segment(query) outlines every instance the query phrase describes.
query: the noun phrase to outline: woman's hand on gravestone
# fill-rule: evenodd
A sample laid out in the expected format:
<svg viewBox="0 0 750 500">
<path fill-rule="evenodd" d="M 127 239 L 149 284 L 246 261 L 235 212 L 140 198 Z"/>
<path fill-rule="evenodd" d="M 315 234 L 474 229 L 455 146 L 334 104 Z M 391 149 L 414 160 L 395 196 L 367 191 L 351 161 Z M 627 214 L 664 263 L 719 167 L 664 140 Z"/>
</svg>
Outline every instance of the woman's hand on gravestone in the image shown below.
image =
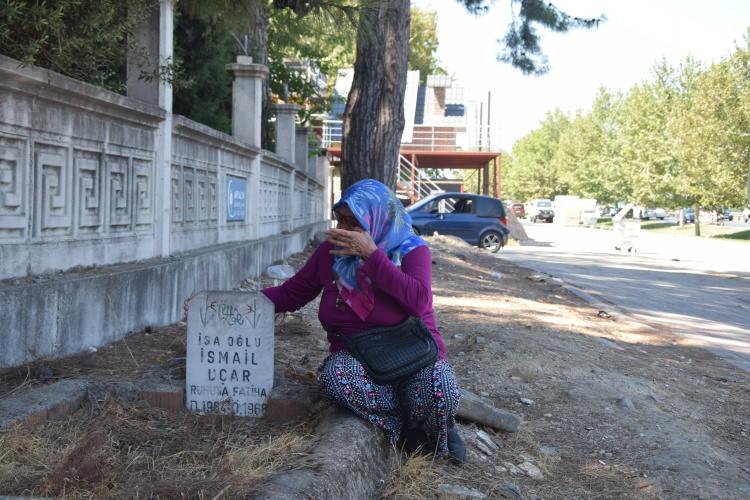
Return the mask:
<svg viewBox="0 0 750 500">
<path fill-rule="evenodd" d="M 330 253 L 334 255 L 350 255 L 359 256 L 365 259 L 378 249 L 369 233 L 360 228 L 354 230 L 336 229 L 332 229 L 326 232 L 326 240 L 338 248 L 331 250 Z"/>
</svg>

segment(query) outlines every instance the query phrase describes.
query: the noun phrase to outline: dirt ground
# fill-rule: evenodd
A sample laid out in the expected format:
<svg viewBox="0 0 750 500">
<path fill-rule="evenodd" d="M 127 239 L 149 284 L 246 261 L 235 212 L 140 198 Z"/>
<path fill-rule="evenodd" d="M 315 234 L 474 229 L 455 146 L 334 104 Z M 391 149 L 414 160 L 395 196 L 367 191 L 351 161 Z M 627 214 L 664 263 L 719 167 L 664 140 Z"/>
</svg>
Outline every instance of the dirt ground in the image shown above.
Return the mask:
<svg viewBox="0 0 750 500">
<path fill-rule="evenodd" d="M 461 385 L 524 417 L 520 433 L 497 433 L 485 428 L 499 449 L 490 451 L 476 440 L 477 426 L 465 421 L 460 424 L 469 449 L 468 462 L 460 467 L 418 455 L 407 460 L 383 492 L 387 498 L 432 498 L 441 482 L 465 486 L 497 498 L 512 483 L 524 498 L 749 498 L 750 486 L 750 375 L 669 333 L 610 318 L 564 289 L 561 284 L 448 238 L 432 238 L 434 303 L 440 328 Z M 173 415 L 141 404 L 105 399 L 35 431 L 19 429 L 0 433 L 0 494 L 40 494 L 73 497 L 239 497 L 267 473 L 300 466 L 316 440 L 311 433 L 316 420 L 285 425 L 271 424 L 263 419 L 216 423 L 188 413 Z M 57 379 L 84 376 L 93 378 L 158 377 L 176 380 L 184 379 L 185 325 L 181 324 L 135 333 L 108 347 L 61 360 L 44 361 L 0 374 L 0 399 Z M 289 377 L 308 384 L 327 351 L 325 336 L 317 320 L 317 302 L 277 320 L 276 362 Z M 246 280 L 240 288 L 252 290 L 272 282 Z M 536 466 L 541 474 L 525 473 L 515 467 L 527 462 Z M 298 269 L 307 253 L 294 256 L 288 262 Z"/>
</svg>

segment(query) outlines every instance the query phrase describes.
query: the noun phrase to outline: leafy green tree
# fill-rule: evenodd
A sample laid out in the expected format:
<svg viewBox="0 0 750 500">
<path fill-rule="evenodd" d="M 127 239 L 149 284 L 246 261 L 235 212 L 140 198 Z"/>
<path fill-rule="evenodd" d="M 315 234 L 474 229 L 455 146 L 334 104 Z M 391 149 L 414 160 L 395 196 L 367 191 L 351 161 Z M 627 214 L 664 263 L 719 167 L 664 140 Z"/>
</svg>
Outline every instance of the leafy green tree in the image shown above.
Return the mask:
<svg viewBox="0 0 750 500">
<path fill-rule="evenodd" d="M 175 59 L 179 61 L 184 74 L 189 76 L 189 80 L 174 91 L 173 102 L 173 111 L 186 117 L 227 133 L 231 133 L 231 75 L 225 70 L 225 65 L 231 61 L 236 50 L 236 44 L 226 26 L 220 19 L 208 17 L 197 17 L 182 9 L 177 9 L 175 23 L 175 40 L 174 45 Z M 181 2 L 178 7 L 185 5 Z"/>
<path fill-rule="evenodd" d="M 300 8 L 294 3 L 266 0 L 182 0 L 178 5 L 181 21 L 178 25 L 176 45 L 194 45 L 180 53 L 184 66 L 198 69 L 191 82 L 194 88 L 184 92 L 176 92 L 176 99 L 180 99 L 180 110 L 191 118 L 212 125 L 231 123 L 231 79 L 223 68 L 237 54 L 251 55 L 255 62 L 269 66 L 262 110 L 262 144 L 266 149 L 272 146 L 272 130 L 269 124 L 272 93 L 288 101 L 303 104 L 302 121 L 308 121 L 311 115 L 327 108 L 325 88 L 320 88 L 305 72 L 288 66 L 289 61 L 311 61 L 323 75 L 331 81 L 340 67 L 351 66 L 354 58 L 356 9 L 355 1 L 339 0 Z M 199 110 L 212 106 L 219 117 L 207 117 Z M 198 32 L 200 36 L 193 40 L 183 41 L 184 33 Z M 201 71 L 207 66 L 211 66 L 213 71 Z M 229 53 L 225 50 L 227 46 L 233 47 Z"/>
<path fill-rule="evenodd" d="M 622 175 L 620 145 L 617 134 L 620 98 L 611 94 L 601 88 L 591 111 L 586 114 L 578 113 L 569 126 L 562 134 L 558 143 L 558 147 L 551 161 L 551 168 L 559 174 L 560 186 L 571 194 L 587 198 L 593 198 L 604 203 L 612 203 L 628 198 L 631 188 L 628 177 Z"/>
<path fill-rule="evenodd" d="M 279 96 L 286 96 L 286 100 L 303 105 L 301 120 L 308 123 L 314 114 L 322 113 L 330 109 L 331 88 L 339 69 L 352 66 L 355 52 L 357 11 L 353 8 L 342 11 L 346 14 L 344 22 L 340 14 L 332 10 L 321 10 L 314 16 L 308 12 L 304 17 L 289 9 L 271 10 L 269 18 L 269 62 L 272 93 Z M 312 81 L 306 73 L 290 67 L 289 62 L 307 62 L 311 63 L 315 71 L 322 77 L 320 82 Z M 326 85 L 321 85 L 324 78 Z"/>
<path fill-rule="evenodd" d="M 515 143 L 512 152 L 512 161 L 505 163 L 505 169 L 504 182 L 505 190 L 513 199 L 524 200 L 535 198 L 552 198 L 558 194 L 568 194 L 568 187 L 557 170 L 553 160 L 558 150 L 560 141 L 564 133 L 571 125 L 569 118 L 558 109 L 547 114 L 545 119 L 538 128 L 524 136 Z"/>
<path fill-rule="evenodd" d="M 128 48 L 128 36 L 139 21 L 145 18 L 158 0 L 52 0 L 48 1 L 28 0 L 5 0 L 0 3 L 0 52 L 28 64 L 33 64 L 50 69 L 68 76 L 118 92 L 124 92 L 126 77 L 125 59 Z"/>
<path fill-rule="evenodd" d="M 738 47 L 730 57 L 705 68 L 689 57 L 676 69 L 663 62 L 656 65 L 650 79 L 630 89 L 625 96 L 613 95 L 603 89 L 598 94 L 589 113 L 579 113 L 562 128 L 553 113 L 536 129 L 517 142 L 513 149 L 514 159 L 506 169 L 506 185 L 513 197 L 522 198 L 570 193 L 609 202 L 627 200 L 646 206 L 659 205 L 674 208 L 693 206 L 696 212 L 696 234 L 700 234 L 700 211 L 745 205 L 748 195 L 750 154 L 750 87 L 750 40 L 745 47 Z"/>
<path fill-rule="evenodd" d="M 738 49 L 733 56 L 702 71 L 684 66 L 681 75 L 685 93 L 675 110 L 675 118 L 670 124 L 669 130 L 673 138 L 675 152 L 680 162 L 681 174 L 675 185 L 677 192 L 693 202 L 696 212 L 696 234 L 700 234 L 699 217 L 699 208 L 717 209 L 727 205 L 739 206 L 746 197 L 747 167 L 750 156 L 750 139 L 747 132 L 750 122 L 747 105 L 747 94 L 750 90 L 747 74 L 748 68 L 748 51 Z"/>
<path fill-rule="evenodd" d="M 435 74 L 446 74 L 445 70 L 441 68 L 435 54 L 438 48 L 439 42 L 437 32 L 437 13 L 433 11 L 425 11 L 412 7 L 411 10 L 411 22 L 409 30 L 409 46 L 408 65 L 410 70 L 416 70 L 420 71 L 420 85 L 424 85 L 428 75 Z"/>
<path fill-rule="evenodd" d="M 647 206 L 663 206 L 676 209 L 691 202 L 678 194 L 675 189 L 675 183 L 682 173 L 680 163 L 675 154 L 672 142 L 666 133 L 669 123 L 674 119 L 673 115 L 675 107 L 681 98 L 682 92 L 674 69 L 662 61 L 654 69 L 651 81 L 634 86 L 628 93 L 624 100 L 621 111 L 621 127 L 620 139 L 622 148 L 623 176 L 631 179 L 633 184 L 632 201 Z"/>
</svg>

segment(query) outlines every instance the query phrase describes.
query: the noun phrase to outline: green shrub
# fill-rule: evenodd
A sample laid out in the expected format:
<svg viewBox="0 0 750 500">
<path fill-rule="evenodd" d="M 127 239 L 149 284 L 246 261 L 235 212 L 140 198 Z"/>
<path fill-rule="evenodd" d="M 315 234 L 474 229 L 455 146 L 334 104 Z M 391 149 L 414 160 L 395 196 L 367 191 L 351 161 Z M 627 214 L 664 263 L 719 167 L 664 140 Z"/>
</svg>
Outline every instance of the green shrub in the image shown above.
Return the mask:
<svg viewBox="0 0 750 500">
<path fill-rule="evenodd" d="M 0 4 L 0 52 L 23 62 L 47 68 L 71 77 L 119 92 L 124 92 L 126 77 L 126 57 L 128 45 L 128 37 L 136 23 L 145 17 L 158 0 L 3 0 Z"/>
</svg>

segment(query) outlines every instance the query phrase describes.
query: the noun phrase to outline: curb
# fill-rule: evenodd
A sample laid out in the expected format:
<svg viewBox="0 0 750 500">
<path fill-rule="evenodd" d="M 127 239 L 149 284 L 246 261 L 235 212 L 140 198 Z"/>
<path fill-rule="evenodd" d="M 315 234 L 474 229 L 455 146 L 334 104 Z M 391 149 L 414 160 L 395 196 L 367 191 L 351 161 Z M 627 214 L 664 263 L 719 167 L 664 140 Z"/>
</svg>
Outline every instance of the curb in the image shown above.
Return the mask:
<svg viewBox="0 0 750 500">
<path fill-rule="evenodd" d="M 646 323 L 636 319 L 625 309 L 610 302 L 605 301 L 597 296 L 550 273 L 516 262 L 506 260 L 505 262 L 512 264 L 520 268 L 545 277 L 551 282 L 559 285 L 564 289 L 583 300 L 593 307 L 607 312 L 615 319 L 621 323 L 630 325 L 636 328 L 641 328 L 649 330 L 656 331 L 656 328 Z"/>
<path fill-rule="evenodd" d="M 81 407 L 88 397 L 89 382 L 85 379 L 65 379 L 40 387 L 25 391 L 14 397 L 4 400 L 0 400 L 0 429 L 6 429 L 18 424 L 33 429 L 46 423 L 50 420 L 69 415 Z"/>
<path fill-rule="evenodd" d="M 317 426 L 314 433 L 319 436 L 319 442 L 310 455 L 310 463 L 305 468 L 273 474 L 245 497 L 257 500 L 289 500 L 303 498 L 377 498 L 394 470 L 399 467 L 399 457 L 395 449 L 386 445 L 382 431 L 369 423 L 340 409 L 337 409 Z"/>
<path fill-rule="evenodd" d="M 627 323 L 634 327 L 655 331 L 656 328 L 646 323 L 636 319 L 625 309 L 612 303 L 607 302 L 576 286 L 566 282 L 560 278 L 544 273 L 539 273 L 550 277 L 561 284 L 562 288 L 582 299 L 595 308 L 608 312 L 613 318 L 623 324 Z"/>
</svg>

